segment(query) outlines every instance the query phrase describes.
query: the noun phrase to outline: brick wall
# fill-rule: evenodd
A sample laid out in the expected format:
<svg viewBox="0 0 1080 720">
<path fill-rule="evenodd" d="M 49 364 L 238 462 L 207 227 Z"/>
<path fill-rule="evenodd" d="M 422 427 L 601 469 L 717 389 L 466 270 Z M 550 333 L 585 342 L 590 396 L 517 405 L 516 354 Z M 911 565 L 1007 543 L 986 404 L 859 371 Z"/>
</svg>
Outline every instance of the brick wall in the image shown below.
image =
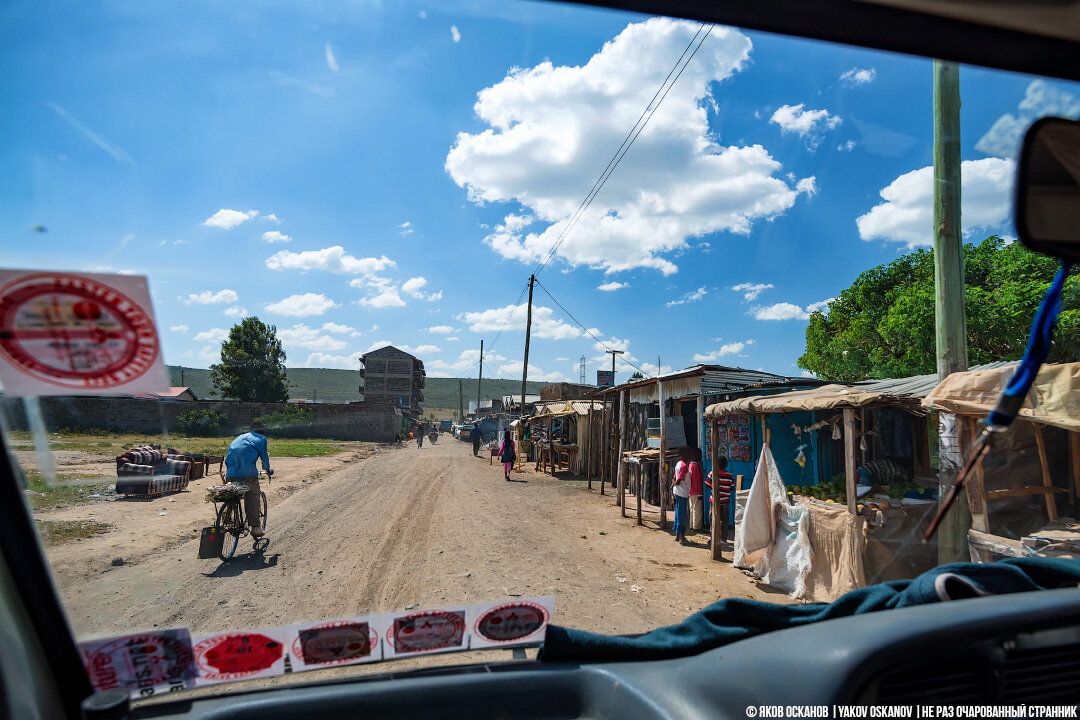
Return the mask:
<svg viewBox="0 0 1080 720">
<path fill-rule="evenodd" d="M 170 401 L 107 397 L 44 397 L 39 400 L 46 426 L 50 431 L 62 428 L 81 428 L 154 434 L 174 432 L 178 413 L 196 409 L 212 409 L 228 416 L 232 424 L 231 432 L 244 432 L 254 418 L 286 408 L 284 403 L 248 403 L 233 401 Z M 374 399 L 344 404 L 308 404 L 304 406 L 313 413 L 312 437 L 385 442 L 392 440 L 401 428 L 401 414 L 394 399 Z M 23 404 L 14 398 L 5 398 L 2 405 L 10 428 L 18 430 L 28 429 Z"/>
</svg>

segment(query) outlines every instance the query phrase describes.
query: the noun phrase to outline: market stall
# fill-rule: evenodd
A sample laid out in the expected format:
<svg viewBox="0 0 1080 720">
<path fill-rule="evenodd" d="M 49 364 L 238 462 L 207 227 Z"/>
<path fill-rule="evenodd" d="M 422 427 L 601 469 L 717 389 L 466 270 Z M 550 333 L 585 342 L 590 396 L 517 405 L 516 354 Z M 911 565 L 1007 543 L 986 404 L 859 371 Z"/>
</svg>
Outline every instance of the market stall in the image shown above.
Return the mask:
<svg viewBox="0 0 1080 720">
<path fill-rule="evenodd" d="M 840 587 L 910 576 L 937 564 L 936 548 L 918 541 L 936 506 L 936 477 L 930 461 L 931 424 L 921 401 L 938 383 L 935 375 L 875 381 L 850 386 L 836 384 L 763 396 L 750 396 L 708 406 L 704 412 L 709 429 L 711 459 L 714 465 L 724 451 L 742 459 L 747 436 L 751 441 L 757 467 L 768 448 L 785 497 L 770 497 L 769 501 L 808 507 L 806 534 L 822 546 L 813 548 L 819 557 L 827 557 L 843 543 L 844 552 L 835 554 L 836 562 L 858 554 L 858 562 L 845 562 L 846 569 L 815 567 L 813 577 L 844 572 L 848 580 L 842 583 L 809 583 L 805 592 L 814 593 L 813 599 L 831 599 Z M 825 530 L 826 517 L 835 540 L 829 540 Z"/>
<path fill-rule="evenodd" d="M 1080 363 L 1042 366 L 1008 434 L 998 442 L 968 479 L 966 492 L 973 526 L 967 535 L 971 557 L 976 561 L 988 561 L 998 556 L 1054 555 L 1072 557 L 1080 554 L 1080 524 L 1064 513 L 1077 514 L 1080 495 Z M 1012 374 L 1012 367 L 953 373 L 921 401 L 925 408 L 958 415 L 964 435 L 972 439 L 978 431 L 977 422 L 989 414 Z"/>
</svg>

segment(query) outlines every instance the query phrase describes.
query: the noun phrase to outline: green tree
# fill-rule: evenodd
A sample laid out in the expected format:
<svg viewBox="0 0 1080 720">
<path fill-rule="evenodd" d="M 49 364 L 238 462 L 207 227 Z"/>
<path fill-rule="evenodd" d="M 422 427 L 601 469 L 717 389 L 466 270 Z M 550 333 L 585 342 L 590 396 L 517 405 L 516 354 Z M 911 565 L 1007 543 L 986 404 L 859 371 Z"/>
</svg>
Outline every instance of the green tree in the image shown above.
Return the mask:
<svg viewBox="0 0 1080 720">
<path fill-rule="evenodd" d="M 806 350 L 797 363 L 824 380 L 849 381 L 932 373 L 936 369 L 933 252 L 924 248 L 863 273 L 829 305 L 827 313 L 813 312 L 806 333 Z M 995 235 L 978 244 L 964 245 L 968 353 L 970 365 L 1021 358 L 1036 309 L 1060 264 L 1057 260 L 1029 251 L 1019 243 L 1007 243 Z M 1055 341 L 1049 360 L 1055 362 L 1080 360 L 1080 276 L 1074 271 L 1066 283 Z"/>
<path fill-rule="evenodd" d="M 631 375 L 629 379 L 632 380 L 636 380 L 645 378 L 641 372 L 636 372 Z"/>
<path fill-rule="evenodd" d="M 221 363 L 210 366 L 211 378 L 215 388 L 223 397 L 252 402 L 286 402 L 288 398 L 288 387 L 284 364 L 286 355 L 276 335 L 276 326 L 263 324 L 257 317 L 248 317 L 231 329 L 228 337 L 221 345 Z"/>
</svg>

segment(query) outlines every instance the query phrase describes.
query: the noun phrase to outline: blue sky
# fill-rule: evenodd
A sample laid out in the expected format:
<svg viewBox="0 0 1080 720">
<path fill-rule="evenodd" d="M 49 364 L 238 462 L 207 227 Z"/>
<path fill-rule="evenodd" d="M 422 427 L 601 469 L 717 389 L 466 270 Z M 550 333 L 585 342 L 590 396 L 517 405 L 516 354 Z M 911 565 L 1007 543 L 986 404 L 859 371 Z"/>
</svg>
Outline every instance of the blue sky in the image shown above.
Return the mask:
<svg viewBox="0 0 1080 720">
<path fill-rule="evenodd" d="M 539 276 L 541 284 L 590 331 L 586 333 L 537 287 L 530 378 L 576 380 L 582 355 L 592 382 L 606 347 L 617 348 L 646 372 L 708 361 L 797 375 L 807 317 L 862 272 L 930 241 L 931 64 L 925 60 L 719 27 L 712 30 L 589 209 L 564 233 L 577 207 L 701 26 L 591 8 L 525 2 L 263 3 L 11 2 L 0 11 L 0 130 L 0 235 L 6 266 L 147 274 L 169 363 L 207 367 L 226 329 L 247 313 L 278 326 L 292 366 L 357 368 L 357 355 L 386 342 L 417 352 L 431 374 L 474 376 L 481 337 L 488 343 L 484 375 L 520 377 L 524 312 L 513 304 L 531 271 L 560 235 L 566 238 Z M 975 240 L 993 231 L 1011 235 L 1009 204 L 1016 144 L 1025 124 L 1044 114 L 1080 114 L 1076 86 L 966 67 L 962 70 L 965 228 Z"/>
</svg>

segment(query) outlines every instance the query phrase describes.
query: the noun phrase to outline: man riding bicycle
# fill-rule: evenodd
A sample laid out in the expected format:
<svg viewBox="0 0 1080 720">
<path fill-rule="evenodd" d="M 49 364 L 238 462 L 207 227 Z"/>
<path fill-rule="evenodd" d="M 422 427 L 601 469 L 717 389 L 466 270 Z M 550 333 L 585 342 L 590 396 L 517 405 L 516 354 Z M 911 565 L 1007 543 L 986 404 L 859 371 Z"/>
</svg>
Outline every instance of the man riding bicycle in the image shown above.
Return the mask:
<svg viewBox="0 0 1080 720">
<path fill-rule="evenodd" d="M 261 459 L 263 468 L 266 470 L 268 477 L 273 475 L 269 460 L 267 440 L 263 423 L 256 421 L 250 425 L 250 431 L 239 436 L 230 444 L 224 462 L 226 469 L 225 477 L 226 481 L 236 482 L 247 486 L 249 490 L 244 497 L 244 512 L 247 517 L 252 536 L 257 538 L 265 535 L 260 523 L 261 510 L 260 505 L 260 486 L 258 477 L 257 460 Z"/>
</svg>

